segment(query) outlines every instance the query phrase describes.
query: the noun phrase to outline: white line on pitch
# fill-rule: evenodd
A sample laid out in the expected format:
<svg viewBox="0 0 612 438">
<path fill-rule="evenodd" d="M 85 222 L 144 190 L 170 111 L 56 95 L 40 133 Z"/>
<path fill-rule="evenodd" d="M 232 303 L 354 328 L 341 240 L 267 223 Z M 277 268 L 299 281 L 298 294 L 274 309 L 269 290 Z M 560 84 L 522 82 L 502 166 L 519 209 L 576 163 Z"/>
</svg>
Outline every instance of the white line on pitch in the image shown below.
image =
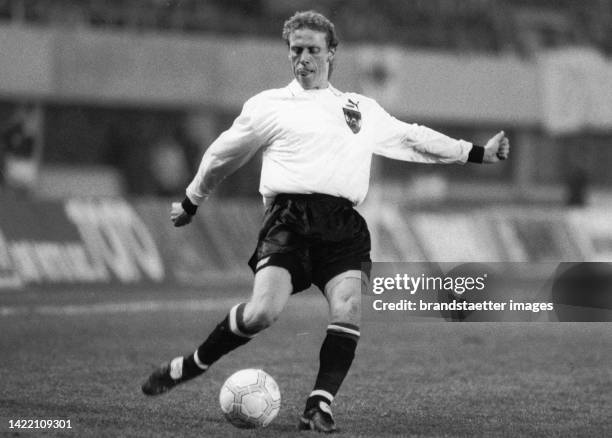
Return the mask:
<svg viewBox="0 0 612 438">
<path fill-rule="evenodd" d="M 166 311 L 211 311 L 226 310 L 240 301 L 238 298 L 234 299 L 222 298 L 224 299 L 206 299 L 173 301 L 163 300 L 155 300 L 115 303 L 108 303 L 56 305 L 18 306 L 0 306 L 0 317 L 37 314 L 42 315 L 81 315 L 104 314 L 135 313 Z M 288 306 L 299 305 L 320 305 L 320 299 L 316 301 L 315 297 L 301 298 Z"/>
</svg>

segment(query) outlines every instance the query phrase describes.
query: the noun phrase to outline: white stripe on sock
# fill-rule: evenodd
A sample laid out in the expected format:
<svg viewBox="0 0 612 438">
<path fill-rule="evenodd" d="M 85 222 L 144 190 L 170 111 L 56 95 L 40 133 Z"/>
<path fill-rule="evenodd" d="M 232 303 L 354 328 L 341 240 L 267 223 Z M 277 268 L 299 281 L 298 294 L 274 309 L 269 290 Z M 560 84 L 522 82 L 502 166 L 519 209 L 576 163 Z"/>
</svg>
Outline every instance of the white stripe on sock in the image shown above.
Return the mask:
<svg viewBox="0 0 612 438">
<path fill-rule="evenodd" d="M 198 355 L 198 350 L 196 350 L 193 355 L 195 364 L 201 369 L 203 370 L 207 370 L 209 366 L 201 362 L 201 361 Z"/>
<path fill-rule="evenodd" d="M 237 319 L 237 308 L 243 303 L 241 303 L 232 307 L 229 313 L 229 318 L 230 330 L 235 334 L 242 337 L 248 338 L 252 338 L 256 335 L 251 335 L 244 333 L 238 328 Z"/>
<path fill-rule="evenodd" d="M 331 324 L 327 326 L 328 331 L 330 329 L 336 331 L 338 331 L 353 335 L 359 337 L 360 337 L 360 331 L 358 330 L 351 329 L 346 327 L 332 324 Z"/>
<path fill-rule="evenodd" d="M 175 358 L 170 362 L 170 369 L 169 373 L 171 378 L 175 380 L 179 379 L 182 377 L 183 365 L 183 358 L 184 357 L 180 356 Z"/>
<path fill-rule="evenodd" d="M 313 390 L 310 395 L 310 397 L 315 396 L 321 396 L 328 400 L 329 404 L 333 403 L 334 396 L 330 393 L 324 390 L 318 389 L 317 390 Z"/>
</svg>

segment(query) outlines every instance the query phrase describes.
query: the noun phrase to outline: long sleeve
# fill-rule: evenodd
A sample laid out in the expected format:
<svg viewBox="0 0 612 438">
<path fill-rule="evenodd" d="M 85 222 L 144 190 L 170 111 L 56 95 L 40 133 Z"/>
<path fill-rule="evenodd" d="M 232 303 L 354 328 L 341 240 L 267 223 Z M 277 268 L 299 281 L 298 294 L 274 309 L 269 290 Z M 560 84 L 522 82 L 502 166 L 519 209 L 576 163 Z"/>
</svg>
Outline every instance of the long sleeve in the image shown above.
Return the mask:
<svg viewBox="0 0 612 438">
<path fill-rule="evenodd" d="M 388 158 L 406 161 L 426 163 L 466 163 L 473 143 L 454 139 L 427 127 L 403 122 L 393 117 L 376 104 L 377 125 L 381 134 L 375 146 L 374 153 Z"/>
<path fill-rule="evenodd" d="M 262 135 L 262 123 L 256 119 L 258 105 L 251 99 L 245 103 L 241 113 L 235 120 L 231 127 L 219 136 L 206 151 L 201 161 L 197 174 L 187 188 L 186 193 L 189 199 L 196 205 L 208 197 L 219 182 L 245 164 L 257 151 L 266 142 Z"/>
</svg>

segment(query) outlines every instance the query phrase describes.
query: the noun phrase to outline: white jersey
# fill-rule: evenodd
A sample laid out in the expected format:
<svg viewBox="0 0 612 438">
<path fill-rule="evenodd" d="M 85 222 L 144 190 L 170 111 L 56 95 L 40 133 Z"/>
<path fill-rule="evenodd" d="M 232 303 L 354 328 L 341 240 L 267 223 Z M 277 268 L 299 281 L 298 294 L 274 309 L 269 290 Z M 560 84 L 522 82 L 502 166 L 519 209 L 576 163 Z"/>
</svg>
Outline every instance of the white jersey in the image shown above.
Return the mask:
<svg viewBox="0 0 612 438">
<path fill-rule="evenodd" d="M 263 162 L 259 190 L 266 201 L 281 193 L 321 193 L 345 198 L 357 205 L 363 201 L 368 190 L 372 153 L 404 161 L 428 163 L 466 163 L 472 143 L 453 139 L 429 128 L 400 121 L 390 115 L 374 100 L 355 93 L 343 93 L 330 86 L 326 89 L 304 90 L 295 79 L 285 88 L 264 91 L 248 100 L 232 126 L 215 140 L 203 156 L 198 172 L 186 191 L 187 195 L 194 204 L 198 204 L 208 196 L 217 183 L 248 161 L 259 148 L 263 148 Z"/>
</svg>

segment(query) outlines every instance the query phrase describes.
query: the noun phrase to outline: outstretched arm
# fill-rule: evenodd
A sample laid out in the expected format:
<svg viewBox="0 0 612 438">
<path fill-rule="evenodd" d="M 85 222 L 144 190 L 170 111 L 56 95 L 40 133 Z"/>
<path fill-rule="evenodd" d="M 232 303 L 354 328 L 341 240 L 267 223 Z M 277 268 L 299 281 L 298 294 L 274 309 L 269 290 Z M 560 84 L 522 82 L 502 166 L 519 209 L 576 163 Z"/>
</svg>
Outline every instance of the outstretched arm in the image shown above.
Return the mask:
<svg viewBox="0 0 612 438">
<path fill-rule="evenodd" d="M 175 226 L 178 227 L 189 224 L 200 203 L 206 199 L 219 182 L 246 163 L 264 143 L 261 133 L 263 126 L 254 120 L 257 115 L 257 109 L 250 101 L 244 107 L 242 112 L 230 128 L 219 136 L 206 151 L 202 159 L 197 173 L 187 188 L 185 199 L 180 203 L 173 203 L 171 209 L 171 219 Z"/>
<path fill-rule="evenodd" d="M 378 134 L 374 146 L 374 153 L 393 159 L 412 162 L 429 163 L 464 163 L 469 160 L 474 162 L 474 154 L 470 153 L 473 148 L 471 142 L 455 139 L 427 127 L 416 124 L 410 124 L 397 119 L 389 114 L 382 107 L 372 100 L 373 124 L 378 127 Z M 480 146 L 479 157 L 481 162 L 484 153 L 483 148 Z"/>
<path fill-rule="evenodd" d="M 452 162 L 453 158 L 460 163 L 467 151 L 467 161 L 478 163 L 493 164 L 508 158 L 510 150 L 510 145 L 509 140 L 506 136 L 504 131 L 501 131 L 488 140 L 484 147 L 459 140 L 454 140 L 427 128 L 416 125 L 415 130 L 422 130 L 430 134 L 429 136 L 413 145 L 414 150 L 419 152 L 432 159 L 438 162 Z"/>
<path fill-rule="evenodd" d="M 504 132 L 500 132 L 490 139 L 484 147 L 476 145 L 466 141 L 452 138 L 427 127 L 416 124 L 409 124 L 395 118 L 382 109 L 378 104 L 374 103 L 373 113 L 376 118 L 376 126 L 380 127 L 380 134 L 375 147 L 374 153 L 393 159 L 415 162 L 428 163 L 463 163 L 467 162 L 486 163 L 495 163 L 506 159 L 509 155 L 509 141 Z"/>
</svg>

